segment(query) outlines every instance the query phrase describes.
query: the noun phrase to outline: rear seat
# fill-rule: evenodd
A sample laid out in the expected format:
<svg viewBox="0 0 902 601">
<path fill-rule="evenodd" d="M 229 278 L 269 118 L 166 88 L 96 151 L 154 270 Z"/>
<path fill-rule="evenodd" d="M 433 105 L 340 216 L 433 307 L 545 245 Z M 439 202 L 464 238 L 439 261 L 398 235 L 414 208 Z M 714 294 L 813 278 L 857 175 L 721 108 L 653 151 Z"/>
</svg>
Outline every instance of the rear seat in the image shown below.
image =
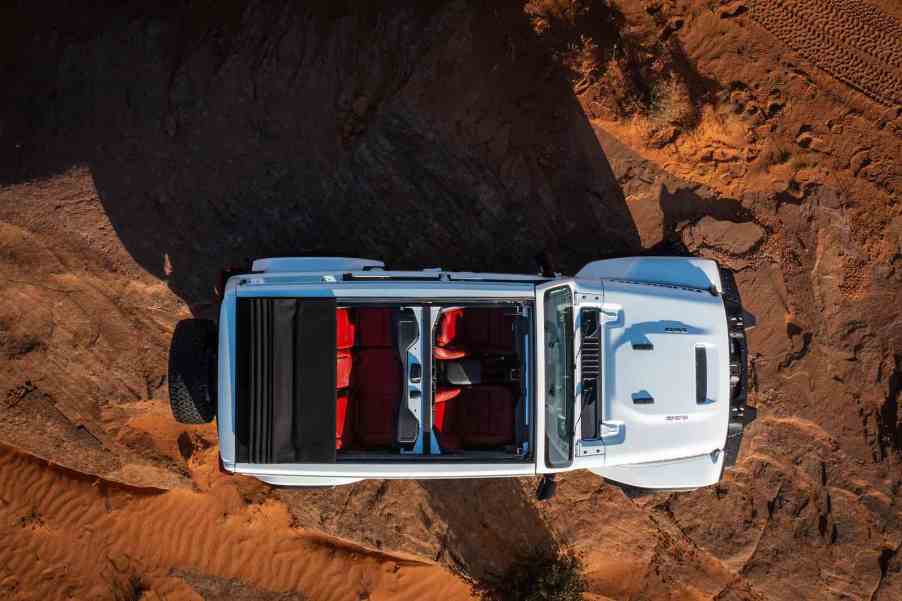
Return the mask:
<svg viewBox="0 0 902 601">
<path fill-rule="evenodd" d="M 514 352 L 514 340 L 513 331 L 514 315 L 501 308 L 468 308 L 446 309 L 441 315 L 437 329 L 434 356 L 438 359 L 450 360 L 463 358 L 475 353 L 484 354 L 506 354 Z"/>
<path fill-rule="evenodd" d="M 339 391 L 336 396 L 336 449 L 340 449 L 350 446 L 353 442 L 353 407 L 347 389 L 350 385 L 351 372 L 353 363 L 351 349 L 355 345 L 356 327 L 352 310 L 345 308 L 338 308 L 336 312 L 336 346 L 337 352 L 336 387 Z"/>
<path fill-rule="evenodd" d="M 392 446 L 395 436 L 395 411 L 402 392 L 402 380 L 401 371 L 395 351 L 390 348 L 366 348 L 357 350 L 354 362 L 354 376 L 351 389 L 355 407 L 355 432 L 357 440 L 367 446 Z"/>
<path fill-rule="evenodd" d="M 339 350 L 347 350 L 354 346 L 356 334 L 356 326 L 351 309 L 343 308 L 336 309 L 336 348 Z"/>
<path fill-rule="evenodd" d="M 339 308 L 337 312 L 337 329 L 336 336 L 337 358 L 336 385 L 339 390 L 336 400 L 336 449 L 346 448 L 356 441 L 366 446 L 390 446 L 394 443 L 395 417 L 396 405 L 401 395 L 402 376 L 393 346 L 392 321 L 392 308 Z"/>
<path fill-rule="evenodd" d="M 358 346 L 365 348 L 378 348 L 393 346 L 392 323 L 392 309 L 386 308 L 358 308 L 355 310 L 357 319 L 357 332 Z"/>
<path fill-rule="evenodd" d="M 353 363 L 352 355 L 351 351 L 345 350 L 338 350 L 337 355 L 336 384 L 337 389 L 344 389 L 349 387 Z"/>
<path fill-rule="evenodd" d="M 441 387 L 436 392 L 433 414 L 433 429 L 443 450 L 459 450 L 463 448 L 495 447 L 514 443 L 515 400 L 513 394 L 509 387 L 493 385 L 476 385 L 464 387 Z"/>
<path fill-rule="evenodd" d="M 347 391 L 342 391 L 337 394 L 336 401 L 336 449 L 340 449 L 348 447 L 353 443 L 354 435 L 354 430 L 353 425 L 354 417 L 353 413 L 354 407 L 351 403 L 349 395 Z"/>
</svg>

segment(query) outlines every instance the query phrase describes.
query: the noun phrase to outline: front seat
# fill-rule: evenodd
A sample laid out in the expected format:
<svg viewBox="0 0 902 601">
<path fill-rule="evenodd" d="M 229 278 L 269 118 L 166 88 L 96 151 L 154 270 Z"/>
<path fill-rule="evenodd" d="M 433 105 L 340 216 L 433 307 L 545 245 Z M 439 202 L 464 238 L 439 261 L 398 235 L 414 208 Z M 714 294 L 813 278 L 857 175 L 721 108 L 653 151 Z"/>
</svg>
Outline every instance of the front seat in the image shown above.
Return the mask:
<svg viewBox="0 0 902 601">
<path fill-rule="evenodd" d="M 435 347 L 433 352 L 435 359 L 450 360 L 460 359 L 473 354 L 509 354 L 514 352 L 514 341 L 513 328 L 515 315 L 502 308 L 451 308 L 443 311 L 438 322 Z"/>
<path fill-rule="evenodd" d="M 459 450 L 463 448 L 474 448 L 497 447 L 515 443 L 515 399 L 510 387 L 497 385 L 475 385 L 463 387 L 441 387 L 436 392 L 433 414 L 434 420 L 433 429 L 443 450 Z"/>
</svg>

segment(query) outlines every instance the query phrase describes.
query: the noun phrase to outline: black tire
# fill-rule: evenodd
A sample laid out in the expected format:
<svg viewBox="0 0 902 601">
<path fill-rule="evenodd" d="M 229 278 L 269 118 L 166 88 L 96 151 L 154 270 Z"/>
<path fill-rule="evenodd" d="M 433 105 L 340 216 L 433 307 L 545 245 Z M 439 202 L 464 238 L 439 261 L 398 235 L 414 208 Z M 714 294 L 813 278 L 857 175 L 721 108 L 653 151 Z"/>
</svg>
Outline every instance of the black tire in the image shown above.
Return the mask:
<svg viewBox="0 0 902 601">
<path fill-rule="evenodd" d="M 200 319 L 190 319 L 179 321 L 174 332 L 169 352 L 169 390 L 171 410 L 177 422 L 188 424 L 198 424 L 209 423 L 215 417 L 217 401 L 217 327 L 213 321 Z"/>
<path fill-rule="evenodd" d="M 741 307 L 741 299 L 734 275 L 731 269 L 720 268 L 721 284 L 723 289 L 722 293 L 725 299 Z"/>
</svg>

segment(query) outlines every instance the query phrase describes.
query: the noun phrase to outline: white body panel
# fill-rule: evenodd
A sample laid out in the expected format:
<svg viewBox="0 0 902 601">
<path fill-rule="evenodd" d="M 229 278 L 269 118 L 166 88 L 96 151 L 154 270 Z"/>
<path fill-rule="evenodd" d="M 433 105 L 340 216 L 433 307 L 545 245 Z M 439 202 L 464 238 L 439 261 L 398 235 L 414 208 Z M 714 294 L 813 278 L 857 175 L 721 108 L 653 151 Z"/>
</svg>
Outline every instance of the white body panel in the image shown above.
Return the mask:
<svg viewBox="0 0 902 601">
<path fill-rule="evenodd" d="M 226 470 L 251 475 L 273 484 L 293 486 L 317 486 L 345 484 L 368 478 L 420 479 L 522 476 L 585 468 L 612 480 L 649 489 L 695 488 L 716 482 L 720 478 L 729 412 L 729 375 L 727 329 L 717 264 L 701 259 L 651 257 L 598 261 L 588 264 L 573 278 L 548 279 L 530 275 L 458 273 L 429 270 L 410 272 L 383 271 L 381 262 L 346 258 L 306 259 L 267 259 L 254 262 L 255 274 L 231 277 L 225 289 L 219 321 L 219 402 L 217 418 L 221 457 Z M 534 401 L 529 409 L 535 423 L 529 457 L 519 461 L 453 462 L 410 457 L 397 461 L 342 461 L 326 464 L 248 464 L 235 462 L 235 343 L 236 301 L 238 297 L 316 297 L 333 297 L 355 302 L 408 300 L 415 302 L 466 300 L 528 301 L 534 303 L 536 329 L 527 333 L 535 358 L 529 384 Z M 574 290 L 574 321 L 583 307 L 597 307 L 603 311 L 603 428 L 600 440 L 580 441 L 578 426 L 573 432 L 573 463 L 568 467 L 552 469 L 545 466 L 543 292 L 563 284 Z M 694 391 L 694 349 L 699 344 L 708 351 L 708 402 L 697 404 Z M 633 394 L 648 393 L 656 400 L 653 405 L 634 405 Z M 639 338 L 654 345 L 651 352 L 636 352 L 630 345 Z M 574 414 L 579 417 L 580 397 L 576 389 Z M 579 336 L 574 336 L 574 355 L 578 357 Z M 594 446 L 588 455 L 580 451 Z"/>
<path fill-rule="evenodd" d="M 712 485 L 719 481 L 723 470 L 724 453 L 716 451 L 707 454 L 666 461 L 599 467 L 589 469 L 594 473 L 615 482 L 653 491 L 691 490 L 700 487 Z"/>
<path fill-rule="evenodd" d="M 652 283 L 664 283 L 705 289 L 714 286 L 718 292 L 722 291 L 717 263 L 711 260 L 687 257 L 629 257 L 596 261 L 587 264 L 576 275 L 577 279 L 591 280 L 606 279 L 621 279 Z"/>
<path fill-rule="evenodd" d="M 362 271 L 366 269 L 382 269 L 384 265 L 383 261 L 344 257 L 287 257 L 283 258 L 265 258 L 255 260 L 252 265 L 252 272 L 293 272 L 302 273 L 306 272 L 321 273 L 340 271 Z"/>
<path fill-rule="evenodd" d="M 727 328 L 721 298 L 708 293 L 665 287 L 652 287 L 604 280 L 603 364 L 602 377 L 604 429 L 605 466 L 678 459 L 708 453 L 723 446 L 729 417 L 729 373 Z M 707 394 L 705 403 L 696 403 L 695 348 L 702 347 L 707 355 Z M 653 350 L 634 350 L 633 343 L 652 344 Z M 635 397 L 653 397 L 654 403 L 636 404 Z"/>
<path fill-rule="evenodd" d="M 357 479 L 442 479 L 522 476 L 535 475 L 535 466 L 531 463 L 478 463 L 406 462 L 397 461 L 380 463 L 282 464 L 237 464 L 233 471 L 256 476 L 277 477 L 287 477 L 299 475 L 316 477 L 322 480 L 327 478 L 344 479 L 350 478 Z"/>
</svg>

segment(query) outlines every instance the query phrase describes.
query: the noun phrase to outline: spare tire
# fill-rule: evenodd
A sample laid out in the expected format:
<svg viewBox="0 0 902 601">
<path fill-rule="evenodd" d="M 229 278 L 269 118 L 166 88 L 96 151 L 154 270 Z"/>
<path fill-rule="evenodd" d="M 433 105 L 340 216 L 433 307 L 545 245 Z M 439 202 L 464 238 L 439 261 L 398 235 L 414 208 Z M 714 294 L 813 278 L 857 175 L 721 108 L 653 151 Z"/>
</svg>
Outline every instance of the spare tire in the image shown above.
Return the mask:
<svg viewBox="0 0 902 601">
<path fill-rule="evenodd" d="M 217 399 L 217 355 L 218 341 L 216 324 L 212 321 L 200 319 L 180 320 L 175 329 L 170 347 L 168 376 L 171 411 L 178 422 L 188 424 L 201 424 L 211 422 L 216 413 Z"/>
</svg>

